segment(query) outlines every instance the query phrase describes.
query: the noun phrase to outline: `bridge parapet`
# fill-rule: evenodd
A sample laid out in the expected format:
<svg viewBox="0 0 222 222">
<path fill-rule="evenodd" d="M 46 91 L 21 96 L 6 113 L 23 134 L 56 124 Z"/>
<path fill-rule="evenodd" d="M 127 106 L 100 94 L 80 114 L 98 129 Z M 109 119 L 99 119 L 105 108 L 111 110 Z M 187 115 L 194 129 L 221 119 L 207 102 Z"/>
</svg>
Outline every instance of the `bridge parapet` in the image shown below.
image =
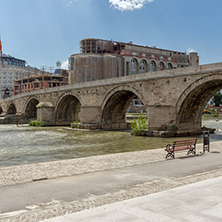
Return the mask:
<svg viewBox="0 0 222 222">
<path fill-rule="evenodd" d="M 211 63 L 213 64 L 209 64 L 197 66 L 193 66 L 181 68 L 167 70 L 151 72 L 144 73 L 127 76 L 123 76 L 114 78 L 98 80 L 86 82 L 75 84 L 69 85 L 65 85 L 51 88 L 47 88 L 39 90 L 35 90 L 28 92 L 20 94 L 4 99 L 0 99 L 0 104 L 6 102 L 11 101 L 15 99 L 23 98 L 29 96 L 34 96 L 48 93 L 66 91 L 75 89 L 78 90 L 78 89 L 93 88 L 100 86 L 127 83 L 138 81 L 143 81 L 147 80 L 174 77 L 184 75 L 204 74 L 209 74 L 209 72 L 222 71 L 222 63 Z"/>
</svg>

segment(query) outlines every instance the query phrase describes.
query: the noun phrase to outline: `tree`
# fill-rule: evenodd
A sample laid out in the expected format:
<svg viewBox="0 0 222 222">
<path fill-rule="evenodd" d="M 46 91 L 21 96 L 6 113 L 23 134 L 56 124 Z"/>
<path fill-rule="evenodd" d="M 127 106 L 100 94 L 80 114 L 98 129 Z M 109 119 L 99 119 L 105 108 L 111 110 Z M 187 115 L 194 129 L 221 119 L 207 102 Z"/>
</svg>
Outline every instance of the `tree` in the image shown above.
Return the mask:
<svg viewBox="0 0 222 222">
<path fill-rule="evenodd" d="M 61 67 L 61 63 L 62 62 L 58 61 L 56 63 L 57 68 L 60 68 Z"/>
<path fill-rule="evenodd" d="M 216 94 L 215 92 L 215 95 L 213 97 L 213 101 L 215 104 L 215 106 L 220 106 L 218 105 L 222 104 L 222 95 L 219 90 Z"/>
</svg>

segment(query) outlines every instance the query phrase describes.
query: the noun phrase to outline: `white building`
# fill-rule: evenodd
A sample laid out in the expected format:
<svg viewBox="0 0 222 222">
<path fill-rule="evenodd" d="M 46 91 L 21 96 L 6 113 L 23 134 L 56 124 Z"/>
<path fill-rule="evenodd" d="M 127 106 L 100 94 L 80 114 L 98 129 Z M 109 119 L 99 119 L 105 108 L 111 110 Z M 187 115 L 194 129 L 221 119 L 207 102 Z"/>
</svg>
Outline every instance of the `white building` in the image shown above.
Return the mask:
<svg viewBox="0 0 222 222">
<path fill-rule="evenodd" d="M 13 57 L 9 55 L 3 55 L 3 63 L 5 67 L 4 69 L 1 65 L 0 68 L 0 99 L 5 98 L 6 98 L 13 95 L 14 81 L 14 80 L 21 79 L 28 77 L 29 75 L 40 74 L 41 71 L 39 69 L 30 67 L 31 66 L 27 66 L 26 61 L 19 59 Z"/>
</svg>

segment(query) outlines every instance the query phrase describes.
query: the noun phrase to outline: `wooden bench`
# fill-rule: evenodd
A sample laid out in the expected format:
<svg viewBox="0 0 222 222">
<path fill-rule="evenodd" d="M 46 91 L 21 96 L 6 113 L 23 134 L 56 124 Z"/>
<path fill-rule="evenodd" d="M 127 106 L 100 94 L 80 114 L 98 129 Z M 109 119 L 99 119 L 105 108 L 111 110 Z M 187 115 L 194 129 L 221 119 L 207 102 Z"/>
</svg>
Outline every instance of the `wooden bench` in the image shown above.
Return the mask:
<svg viewBox="0 0 222 222">
<path fill-rule="evenodd" d="M 196 155 L 196 143 L 197 139 L 187 139 L 189 140 L 174 141 L 172 146 L 172 144 L 169 144 L 165 147 L 167 148 L 164 150 L 168 152 L 166 156 L 166 158 L 170 157 L 175 158 L 175 156 L 174 152 L 177 151 L 184 150 L 188 149 L 187 155 L 192 154 Z"/>
</svg>

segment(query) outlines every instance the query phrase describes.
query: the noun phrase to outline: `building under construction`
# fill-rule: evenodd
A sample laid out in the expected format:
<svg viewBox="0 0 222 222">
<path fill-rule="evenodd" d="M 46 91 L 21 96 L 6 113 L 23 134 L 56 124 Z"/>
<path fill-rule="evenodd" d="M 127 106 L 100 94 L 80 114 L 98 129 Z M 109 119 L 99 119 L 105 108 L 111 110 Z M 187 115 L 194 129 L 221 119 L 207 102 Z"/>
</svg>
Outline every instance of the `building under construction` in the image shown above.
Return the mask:
<svg viewBox="0 0 222 222">
<path fill-rule="evenodd" d="M 169 69 L 199 65 L 199 58 L 197 53 L 191 53 L 188 55 L 184 52 L 161 49 L 160 48 L 136 45 L 131 42 L 126 43 L 110 40 L 105 40 L 91 38 L 87 39 L 83 39 L 80 44 L 81 53 L 71 55 L 69 59 L 69 84 L 90 81 L 94 81 L 94 80 L 111 78 L 123 76 L 133 75 L 141 73 L 159 71 Z"/>
<path fill-rule="evenodd" d="M 68 71 L 66 70 L 58 70 L 58 75 L 48 73 L 43 75 L 34 75 L 21 79 L 19 79 L 14 81 L 14 91 L 13 89 L 14 95 L 15 95 L 26 92 L 29 92 L 35 90 L 47 88 L 55 87 L 68 84 Z"/>
</svg>

